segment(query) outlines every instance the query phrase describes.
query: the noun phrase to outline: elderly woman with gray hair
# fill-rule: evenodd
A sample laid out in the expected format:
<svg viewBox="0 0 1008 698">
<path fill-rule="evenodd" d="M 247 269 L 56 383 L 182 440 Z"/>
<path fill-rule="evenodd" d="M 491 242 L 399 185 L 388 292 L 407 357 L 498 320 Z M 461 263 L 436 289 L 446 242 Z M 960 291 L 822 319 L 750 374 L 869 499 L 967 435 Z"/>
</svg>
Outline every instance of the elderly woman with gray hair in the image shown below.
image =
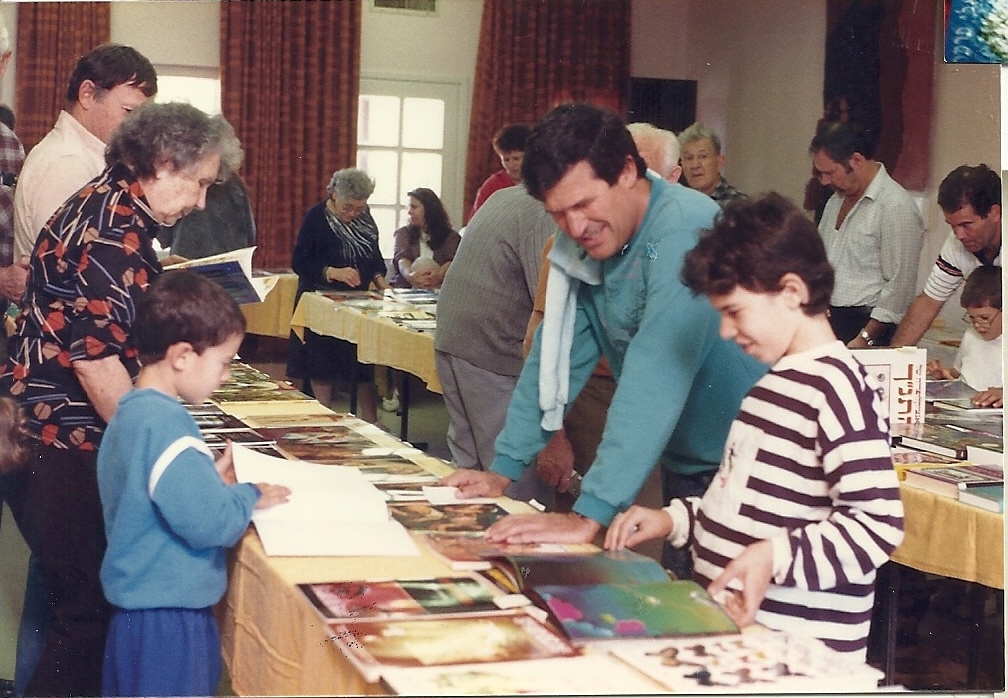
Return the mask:
<svg viewBox="0 0 1008 698">
<path fill-rule="evenodd" d="M 30 258 L 27 288 L 0 374 L 0 390 L 13 396 L 24 409 L 36 442 L 28 465 L 12 486 L 15 515 L 31 549 L 40 560 L 51 601 L 52 621 L 27 692 L 33 695 L 99 695 L 109 609 L 102 592 L 99 571 L 105 548 L 103 516 L 96 478 L 96 455 L 107 423 L 139 371 L 136 344 L 131 332 L 138 302 L 162 270 L 152 243 L 160 225 L 171 225 L 187 213 L 204 205 L 207 187 L 215 180 L 227 177 L 241 162 L 242 150 L 232 128 L 223 118 L 209 116 L 188 104 L 145 104 L 132 112 L 112 135 L 106 151 L 106 169 L 59 207 L 39 234 Z"/>
<path fill-rule="evenodd" d="M 292 268 L 298 276 L 297 298 L 306 291 L 325 290 L 364 291 L 373 284 L 382 291 L 390 286 L 385 279 L 387 268 L 378 245 L 378 229 L 366 203 L 376 184 L 364 171 L 348 167 L 334 173 L 327 187 L 327 199 L 308 210 L 301 225 L 292 255 Z M 306 329 L 304 345 L 293 334 L 289 343 L 287 375 L 292 378 L 302 378 L 319 402 L 328 406 L 332 399 L 333 384 L 338 381 L 356 382 L 360 418 L 373 423 L 377 421 L 377 390 L 374 384 L 374 366 L 357 362 L 355 345 L 343 340 L 316 334 Z"/>
</svg>

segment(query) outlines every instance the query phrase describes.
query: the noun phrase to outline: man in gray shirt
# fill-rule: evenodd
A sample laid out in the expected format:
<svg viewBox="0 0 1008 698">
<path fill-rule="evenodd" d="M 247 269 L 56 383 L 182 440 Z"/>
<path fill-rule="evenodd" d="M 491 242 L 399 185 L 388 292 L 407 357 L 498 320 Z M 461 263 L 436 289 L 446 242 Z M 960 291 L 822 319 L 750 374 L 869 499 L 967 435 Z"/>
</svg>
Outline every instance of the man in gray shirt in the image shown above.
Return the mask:
<svg viewBox="0 0 1008 698">
<path fill-rule="evenodd" d="M 523 341 L 537 286 L 544 243 L 559 229 L 540 201 L 530 196 L 523 184 L 496 191 L 471 219 L 438 296 L 435 348 L 436 367 L 450 420 L 447 441 L 454 463 L 459 468 L 486 469 L 494 459 L 494 442 L 504 424 L 507 408 L 523 365 Z M 525 500 L 548 497 L 553 489 L 542 484 L 533 468 L 506 491 L 509 496 Z"/>
</svg>

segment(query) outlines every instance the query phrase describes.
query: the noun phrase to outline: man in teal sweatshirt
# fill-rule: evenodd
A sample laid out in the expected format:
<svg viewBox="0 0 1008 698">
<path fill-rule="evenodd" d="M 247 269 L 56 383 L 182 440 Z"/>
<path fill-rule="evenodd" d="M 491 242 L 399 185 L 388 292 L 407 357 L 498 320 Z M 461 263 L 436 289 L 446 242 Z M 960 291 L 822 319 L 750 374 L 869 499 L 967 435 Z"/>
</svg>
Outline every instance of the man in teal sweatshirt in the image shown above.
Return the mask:
<svg viewBox="0 0 1008 698">
<path fill-rule="evenodd" d="M 694 297 L 679 277 L 684 256 L 696 243 L 699 231 L 710 226 L 720 208 L 708 197 L 648 173 L 626 128 L 614 113 L 591 105 L 571 104 L 555 108 L 534 128 L 527 144 L 522 176 L 531 194 L 542 201 L 561 229 L 551 252 L 546 314 L 515 390 L 490 471 L 456 471 L 444 481 L 460 488 L 460 496 L 496 496 L 521 475 L 560 424 L 561 417 L 589 377 L 600 356 L 607 357 L 617 383 L 599 450 L 570 514 L 558 513 L 508 516 L 486 531 L 488 539 L 515 542 L 588 542 L 621 511 L 630 506 L 656 463 L 662 463 L 664 497 L 703 493 L 718 467 L 729 426 L 745 394 L 766 369 L 734 344 L 719 338 L 719 318 L 703 297 Z M 689 576 L 688 552 L 684 560 L 665 560 L 679 576 Z"/>
</svg>

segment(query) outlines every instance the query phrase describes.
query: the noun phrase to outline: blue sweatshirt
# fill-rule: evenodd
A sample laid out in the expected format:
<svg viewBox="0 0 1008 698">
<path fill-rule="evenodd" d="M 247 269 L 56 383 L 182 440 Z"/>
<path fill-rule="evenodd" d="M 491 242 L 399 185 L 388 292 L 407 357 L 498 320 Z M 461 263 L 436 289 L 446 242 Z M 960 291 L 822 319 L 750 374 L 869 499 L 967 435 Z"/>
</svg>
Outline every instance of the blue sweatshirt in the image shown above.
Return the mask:
<svg viewBox="0 0 1008 698">
<path fill-rule="evenodd" d="M 213 605 L 223 596 L 227 583 L 225 550 L 238 542 L 248 525 L 260 492 L 251 484 L 225 485 L 215 468 L 212 453 L 203 441 L 195 421 L 176 399 L 153 389 L 132 390 L 122 398 L 106 430 L 98 455 L 97 472 L 108 546 L 99 575 L 108 602 L 123 609 L 182 608 L 198 609 Z"/>
<path fill-rule="evenodd" d="M 601 355 L 608 359 L 617 384 L 596 458 L 585 478 L 573 510 L 606 526 L 617 512 L 629 507 L 658 460 L 674 472 L 688 474 L 717 469 L 729 428 L 747 391 L 768 367 L 747 356 L 735 343 L 719 338 L 719 317 L 704 296 L 694 296 L 680 279 L 685 254 L 695 246 L 700 230 L 710 227 L 720 208 L 707 196 L 679 185 L 672 185 L 648 173 L 652 193 L 642 223 L 622 253 L 602 261 L 602 284 L 581 284 L 570 364 L 570 401 L 582 389 Z M 496 443 L 497 454 L 490 469 L 516 481 L 552 435 L 540 427 L 539 386 L 540 335 L 539 331 L 517 384 L 504 427 Z M 558 236 L 555 245 L 574 245 L 567 236 Z"/>
</svg>

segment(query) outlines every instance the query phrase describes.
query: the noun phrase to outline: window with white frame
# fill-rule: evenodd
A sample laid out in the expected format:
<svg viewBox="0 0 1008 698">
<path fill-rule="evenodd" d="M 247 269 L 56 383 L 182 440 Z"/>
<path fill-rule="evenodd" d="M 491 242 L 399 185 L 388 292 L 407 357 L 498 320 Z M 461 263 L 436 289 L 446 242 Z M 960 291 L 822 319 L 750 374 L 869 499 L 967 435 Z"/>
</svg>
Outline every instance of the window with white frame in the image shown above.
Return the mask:
<svg viewBox="0 0 1008 698">
<path fill-rule="evenodd" d="M 392 232 L 406 223 L 408 192 L 418 187 L 428 187 L 440 197 L 454 220 L 458 217 L 453 211 L 459 198 L 455 190 L 457 181 L 457 86 L 435 83 L 373 79 L 362 79 L 359 99 L 357 167 L 367 172 L 376 181 L 376 187 L 368 202 L 378 227 L 380 246 L 385 257 L 391 258 L 394 244 Z"/>
<path fill-rule="evenodd" d="M 221 83 L 218 69 L 205 69 L 182 66 L 157 66 L 158 78 L 158 92 L 155 98 L 157 102 L 169 102 L 176 101 L 188 103 L 211 115 L 221 113 Z"/>
</svg>

